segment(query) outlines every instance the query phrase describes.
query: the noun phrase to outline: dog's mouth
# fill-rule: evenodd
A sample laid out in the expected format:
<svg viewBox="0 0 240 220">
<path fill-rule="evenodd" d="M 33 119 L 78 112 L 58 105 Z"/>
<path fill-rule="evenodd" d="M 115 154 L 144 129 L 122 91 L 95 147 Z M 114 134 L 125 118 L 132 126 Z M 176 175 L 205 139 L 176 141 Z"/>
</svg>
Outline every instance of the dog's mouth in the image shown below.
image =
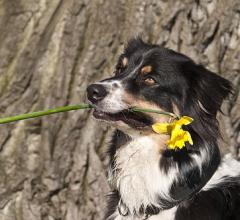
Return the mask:
<svg viewBox="0 0 240 220">
<path fill-rule="evenodd" d="M 153 121 L 151 117 L 143 113 L 139 112 L 134 112 L 128 109 L 121 111 L 117 113 L 109 113 L 105 112 L 95 109 L 93 113 L 93 116 L 98 119 L 102 119 L 101 120 L 114 122 L 121 121 L 127 124 L 131 127 L 137 129 L 143 129 L 148 127 L 152 125 L 153 123 Z"/>
</svg>

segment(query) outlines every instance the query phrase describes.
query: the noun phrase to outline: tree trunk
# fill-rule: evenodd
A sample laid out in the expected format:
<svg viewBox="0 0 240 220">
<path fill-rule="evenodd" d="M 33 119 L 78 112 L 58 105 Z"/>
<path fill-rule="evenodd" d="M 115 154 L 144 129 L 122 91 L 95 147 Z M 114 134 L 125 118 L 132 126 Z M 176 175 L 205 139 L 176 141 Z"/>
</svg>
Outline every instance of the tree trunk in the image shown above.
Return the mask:
<svg viewBox="0 0 240 220">
<path fill-rule="evenodd" d="M 186 54 L 216 72 L 231 80 L 236 85 L 236 93 L 224 106 L 223 110 L 226 115 L 220 117 L 224 135 L 223 148 L 225 152 L 230 150 L 236 157 L 240 157 L 240 113 L 239 109 L 240 77 L 240 0 L 143 0 L 90 0 L 0 0 L 0 115 L 3 116 L 85 102 L 85 90 L 88 84 L 111 74 L 117 58 L 128 38 L 141 34 L 146 41 L 160 44 Z M 59 114 L 0 126 L 0 220 L 54 220 L 89 220 L 102 219 L 106 196 L 109 189 L 106 176 L 105 148 L 112 130 L 105 126 L 100 126 L 93 120 L 89 111 L 84 110 Z"/>
</svg>

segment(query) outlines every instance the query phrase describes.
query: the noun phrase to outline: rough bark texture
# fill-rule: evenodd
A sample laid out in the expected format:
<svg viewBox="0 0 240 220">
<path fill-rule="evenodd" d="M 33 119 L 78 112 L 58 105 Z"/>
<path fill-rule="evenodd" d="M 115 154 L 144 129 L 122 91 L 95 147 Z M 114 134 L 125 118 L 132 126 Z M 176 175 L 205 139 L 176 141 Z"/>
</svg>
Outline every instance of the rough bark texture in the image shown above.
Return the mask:
<svg viewBox="0 0 240 220">
<path fill-rule="evenodd" d="M 221 74 L 232 81 L 236 87 L 236 93 L 230 101 L 226 102 L 223 109 L 226 115 L 220 117 L 223 127 L 225 152 L 229 150 L 238 158 L 240 154 L 240 112 L 239 108 L 240 78 L 240 0 L 147 0 L 143 1 L 137 0 L 23 0 L 0 0 L 0 115 L 12 115 L 24 112 L 77 103 L 85 101 L 85 89 L 88 84 L 111 74 L 115 62 L 126 41 L 131 37 L 140 34 L 146 40 L 153 43 L 158 43 L 186 54 L 198 62 L 202 63 L 212 70 Z M 105 202 L 105 195 L 109 189 L 105 175 L 106 171 L 104 155 L 105 146 L 111 132 L 108 127 L 100 126 L 90 117 L 89 111 L 77 111 L 0 126 L 0 220 L 37 220 L 44 219 L 85 220 L 102 219 Z"/>
</svg>

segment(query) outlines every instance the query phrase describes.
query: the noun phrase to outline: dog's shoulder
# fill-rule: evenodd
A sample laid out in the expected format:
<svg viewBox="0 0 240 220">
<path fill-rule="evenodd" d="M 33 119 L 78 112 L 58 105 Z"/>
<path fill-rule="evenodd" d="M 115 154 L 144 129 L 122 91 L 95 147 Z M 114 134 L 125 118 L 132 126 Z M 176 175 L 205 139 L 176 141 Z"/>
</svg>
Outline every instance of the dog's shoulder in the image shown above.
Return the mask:
<svg viewBox="0 0 240 220">
<path fill-rule="evenodd" d="M 223 159 L 221 164 L 218 169 L 202 190 L 189 200 L 181 203 L 178 208 L 176 212 L 176 220 L 183 220 L 193 219 L 197 220 L 206 219 L 213 219 L 218 220 L 222 219 L 227 220 L 240 220 L 240 209 L 239 211 L 240 203 L 240 162 L 236 161 L 229 153 Z"/>
</svg>

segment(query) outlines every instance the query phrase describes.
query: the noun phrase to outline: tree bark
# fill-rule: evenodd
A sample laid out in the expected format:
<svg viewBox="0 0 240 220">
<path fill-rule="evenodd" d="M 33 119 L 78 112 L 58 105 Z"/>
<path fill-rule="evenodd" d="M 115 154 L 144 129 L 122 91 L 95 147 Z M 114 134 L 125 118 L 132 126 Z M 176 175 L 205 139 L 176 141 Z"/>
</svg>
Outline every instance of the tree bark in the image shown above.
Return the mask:
<svg viewBox="0 0 240 220">
<path fill-rule="evenodd" d="M 72 104 L 85 102 L 85 91 L 88 84 L 110 75 L 118 56 L 129 38 L 140 34 L 147 41 L 160 44 L 183 53 L 232 81 L 237 92 L 223 106 L 224 116 L 219 116 L 223 130 L 224 138 L 222 142 L 223 152 L 231 151 L 235 157 L 240 158 L 240 97 L 240 0 L 143 0 L 90 0 L 0 0 L 0 115 L 5 116 Z M 0 126 L 0 219 L 5 220 L 84 220 L 103 219 L 106 195 L 109 190 L 106 175 L 106 158 L 104 153 L 111 134 L 111 128 L 99 124 L 93 120 L 89 111 L 75 111 Z"/>
</svg>

